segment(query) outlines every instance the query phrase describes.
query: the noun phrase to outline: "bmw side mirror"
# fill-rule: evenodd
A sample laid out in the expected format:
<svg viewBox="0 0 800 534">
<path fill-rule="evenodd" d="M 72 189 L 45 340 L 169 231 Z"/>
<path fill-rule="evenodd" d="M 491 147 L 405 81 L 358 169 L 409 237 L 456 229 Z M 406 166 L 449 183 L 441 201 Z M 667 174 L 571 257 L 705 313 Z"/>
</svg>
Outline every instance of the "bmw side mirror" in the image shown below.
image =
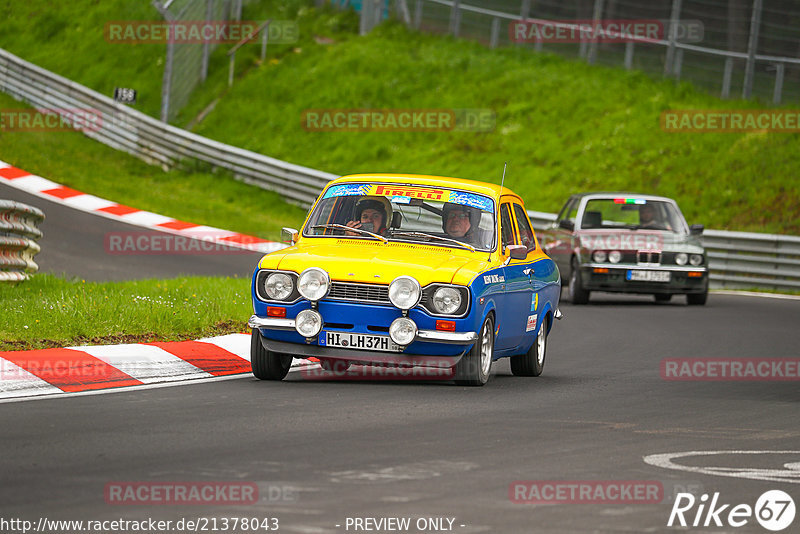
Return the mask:
<svg viewBox="0 0 800 534">
<path fill-rule="evenodd" d="M 558 224 L 559 228 L 565 229 L 570 231 L 574 231 L 575 225 L 574 221 L 568 219 L 564 219 L 558 222 L 560 223 Z"/>
<path fill-rule="evenodd" d="M 694 224 L 690 226 L 690 234 L 693 235 L 699 235 L 703 234 L 704 229 L 704 225 L 700 224 Z"/>
<path fill-rule="evenodd" d="M 527 258 L 528 250 L 526 246 L 522 245 L 509 245 L 507 248 L 510 253 L 511 259 L 517 259 L 521 260 Z"/>
<path fill-rule="evenodd" d="M 296 243 L 299 237 L 299 231 L 295 229 L 287 227 L 283 227 L 281 233 L 281 238 L 282 242 L 286 243 L 290 243 L 292 244 Z"/>
</svg>

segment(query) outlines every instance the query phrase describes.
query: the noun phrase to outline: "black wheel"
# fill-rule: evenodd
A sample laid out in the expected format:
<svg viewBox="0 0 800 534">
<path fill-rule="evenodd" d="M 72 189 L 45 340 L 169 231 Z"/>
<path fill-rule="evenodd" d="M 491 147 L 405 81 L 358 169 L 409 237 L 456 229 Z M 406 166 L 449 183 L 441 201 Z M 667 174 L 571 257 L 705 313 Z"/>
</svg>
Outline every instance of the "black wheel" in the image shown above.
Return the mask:
<svg viewBox="0 0 800 534">
<path fill-rule="evenodd" d="M 668 294 L 658 293 L 654 295 L 655 301 L 658 302 L 668 302 L 672 299 L 672 294 Z"/>
<path fill-rule="evenodd" d="M 516 376 L 540 376 L 543 371 L 546 355 L 548 318 L 545 318 L 540 327 L 536 340 L 526 354 L 510 357 L 510 365 L 512 373 Z"/>
<path fill-rule="evenodd" d="M 494 330 L 492 317 L 490 316 L 485 320 L 479 333 L 478 339 L 470 351 L 461 358 L 455 367 L 455 375 L 454 379 L 457 385 L 474 386 L 483 386 L 488 381 L 490 374 L 492 362 L 494 342 Z"/>
<path fill-rule="evenodd" d="M 291 366 L 293 357 L 291 355 L 279 354 L 268 350 L 262 345 L 260 333 L 258 329 L 253 329 L 251 336 L 251 365 L 252 371 L 255 377 L 261 380 L 282 380 L 287 374 Z"/>
<path fill-rule="evenodd" d="M 584 289 L 583 287 L 579 269 L 577 259 L 573 257 L 571 264 L 571 271 L 569 287 L 569 295 L 571 303 L 577 305 L 589 303 L 590 291 Z"/>
<path fill-rule="evenodd" d="M 320 359 L 320 365 L 324 370 L 336 373 L 337 374 L 341 374 L 345 372 L 350 368 L 351 362 L 343 360 L 333 359 Z"/>
<path fill-rule="evenodd" d="M 705 305 L 707 300 L 708 291 L 707 288 L 704 292 L 700 293 L 687 294 L 687 301 L 688 305 Z"/>
</svg>

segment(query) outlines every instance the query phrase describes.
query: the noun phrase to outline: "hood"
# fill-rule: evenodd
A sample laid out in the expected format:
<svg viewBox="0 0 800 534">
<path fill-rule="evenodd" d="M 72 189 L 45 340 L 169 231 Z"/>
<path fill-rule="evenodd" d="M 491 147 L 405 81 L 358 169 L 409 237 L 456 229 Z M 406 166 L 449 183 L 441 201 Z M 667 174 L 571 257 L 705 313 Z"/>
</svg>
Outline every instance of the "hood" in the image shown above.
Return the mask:
<svg viewBox="0 0 800 534">
<path fill-rule="evenodd" d="M 260 268 L 288 270 L 299 273 L 309 267 L 319 267 L 328 272 L 332 280 L 380 284 L 388 284 L 396 277 L 402 275 L 413 276 L 423 287 L 433 282 L 467 284 L 487 263 L 488 253 L 432 246 L 396 242 L 384 243 L 376 241 L 353 239 L 319 238 L 307 243 L 301 242 L 296 245 L 264 256 L 259 264 Z"/>
</svg>

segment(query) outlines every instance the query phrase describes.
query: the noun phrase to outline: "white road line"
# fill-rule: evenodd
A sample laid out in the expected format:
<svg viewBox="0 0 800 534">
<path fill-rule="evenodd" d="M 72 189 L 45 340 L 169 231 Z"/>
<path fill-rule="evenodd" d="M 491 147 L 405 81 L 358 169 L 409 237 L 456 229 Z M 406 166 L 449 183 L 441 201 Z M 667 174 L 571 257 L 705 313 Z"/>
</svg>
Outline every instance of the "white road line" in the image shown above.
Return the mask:
<svg viewBox="0 0 800 534">
<path fill-rule="evenodd" d="M 800 484 L 800 469 L 796 469 L 800 462 L 792 462 L 784 464 L 783 468 L 741 467 L 688 466 L 676 463 L 672 460 L 680 458 L 698 456 L 733 455 L 800 455 L 800 451 L 794 450 L 724 450 L 720 451 L 692 451 L 672 453 L 653 454 L 643 457 L 645 463 L 662 468 L 710 475 L 736 478 Z"/>
<path fill-rule="evenodd" d="M 746 296 L 760 297 L 769 298 L 789 300 L 800 300 L 800 295 L 794 295 L 758 292 L 746 291 L 724 290 L 711 290 L 711 295 L 723 295 Z"/>
</svg>

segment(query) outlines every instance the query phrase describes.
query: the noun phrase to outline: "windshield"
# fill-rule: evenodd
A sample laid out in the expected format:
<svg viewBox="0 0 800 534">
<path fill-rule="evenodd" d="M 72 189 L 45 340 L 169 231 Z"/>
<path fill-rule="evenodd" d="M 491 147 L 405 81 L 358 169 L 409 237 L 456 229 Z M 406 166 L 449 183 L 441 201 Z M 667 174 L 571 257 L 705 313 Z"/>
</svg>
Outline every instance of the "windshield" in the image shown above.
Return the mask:
<svg viewBox="0 0 800 534">
<path fill-rule="evenodd" d="M 495 249 L 495 205 L 491 198 L 479 194 L 446 188 L 399 184 L 387 184 L 349 183 L 329 188 L 313 211 L 303 232 L 303 236 L 344 236 L 361 239 L 412 242 L 472 250 L 488 251 Z"/>
<path fill-rule="evenodd" d="M 645 229 L 667 231 L 678 233 L 687 233 L 688 229 L 682 216 L 672 203 L 663 201 L 623 197 L 621 198 L 593 199 L 587 202 L 583 215 L 580 229 L 603 229 L 614 228 Z"/>
</svg>

